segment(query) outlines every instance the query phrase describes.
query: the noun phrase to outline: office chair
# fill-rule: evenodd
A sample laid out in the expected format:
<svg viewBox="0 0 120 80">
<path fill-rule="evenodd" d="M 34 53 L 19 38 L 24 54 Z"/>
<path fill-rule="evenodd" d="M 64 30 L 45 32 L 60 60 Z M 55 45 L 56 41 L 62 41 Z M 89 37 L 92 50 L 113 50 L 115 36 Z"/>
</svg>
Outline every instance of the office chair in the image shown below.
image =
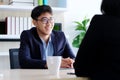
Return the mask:
<svg viewBox="0 0 120 80">
<path fill-rule="evenodd" d="M 9 53 L 10 63 L 10 68 L 13 69 L 19 69 L 20 68 L 19 61 L 18 52 L 19 54 L 19 49 L 17 48 L 11 48 L 13 49 L 9 49 Z"/>
</svg>

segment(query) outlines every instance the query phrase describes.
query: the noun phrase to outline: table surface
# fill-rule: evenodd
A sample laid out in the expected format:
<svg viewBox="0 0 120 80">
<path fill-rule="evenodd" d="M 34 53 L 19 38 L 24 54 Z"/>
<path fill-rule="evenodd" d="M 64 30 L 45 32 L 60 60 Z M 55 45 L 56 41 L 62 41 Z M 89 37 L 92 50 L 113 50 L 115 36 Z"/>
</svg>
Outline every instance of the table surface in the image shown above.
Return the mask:
<svg viewBox="0 0 120 80">
<path fill-rule="evenodd" d="M 87 79 L 76 78 L 76 76 L 74 75 L 66 74 L 69 73 L 74 73 L 74 69 L 61 69 L 58 76 L 54 75 L 51 75 L 47 69 L 10 69 L 8 70 L 0 70 L 0 80 L 85 80 Z"/>
</svg>

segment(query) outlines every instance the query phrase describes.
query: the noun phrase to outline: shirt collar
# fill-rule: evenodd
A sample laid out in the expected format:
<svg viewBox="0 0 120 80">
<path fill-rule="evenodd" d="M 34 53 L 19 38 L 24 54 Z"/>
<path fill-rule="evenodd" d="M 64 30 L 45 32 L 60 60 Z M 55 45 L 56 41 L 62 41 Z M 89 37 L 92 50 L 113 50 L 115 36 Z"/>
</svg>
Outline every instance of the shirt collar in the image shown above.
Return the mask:
<svg viewBox="0 0 120 80">
<path fill-rule="evenodd" d="M 51 34 L 48 41 L 48 44 L 53 41 L 51 39 Z M 41 36 L 40 38 L 43 44 L 44 42 L 46 45 L 46 43 Z"/>
</svg>

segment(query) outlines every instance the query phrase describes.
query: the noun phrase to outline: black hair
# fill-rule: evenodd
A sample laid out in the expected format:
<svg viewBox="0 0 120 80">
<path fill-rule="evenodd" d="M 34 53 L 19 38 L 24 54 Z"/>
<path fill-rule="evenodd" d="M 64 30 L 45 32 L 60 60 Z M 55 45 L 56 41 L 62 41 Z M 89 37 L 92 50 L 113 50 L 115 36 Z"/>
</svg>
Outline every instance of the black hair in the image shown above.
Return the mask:
<svg viewBox="0 0 120 80">
<path fill-rule="evenodd" d="M 101 8 L 101 12 L 106 15 L 117 16 L 119 16 L 120 18 L 120 0 L 102 0 Z"/>
<path fill-rule="evenodd" d="M 31 14 L 32 19 L 37 20 L 37 19 L 42 13 L 46 13 L 47 12 L 51 14 L 52 14 L 52 10 L 50 6 L 48 5 L 40 5 L 36 6 L 32 11 Z"/>
</svg>

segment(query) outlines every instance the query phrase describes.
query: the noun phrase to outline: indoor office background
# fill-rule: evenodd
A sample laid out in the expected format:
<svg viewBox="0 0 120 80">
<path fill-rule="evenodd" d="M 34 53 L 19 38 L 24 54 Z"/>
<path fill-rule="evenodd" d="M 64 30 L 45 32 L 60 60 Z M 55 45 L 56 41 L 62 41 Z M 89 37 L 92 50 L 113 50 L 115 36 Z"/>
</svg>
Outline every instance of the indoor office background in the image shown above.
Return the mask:
<svg viewBox="0 0 120 80">
<path fill-rule="evenodd" d="M 60 12 L 54 12 L 55 22 L 60 23 L 62 23 L 62 30 L 64 31 L 67 38 L 76 56 L 76 54 L 78 49 L 73 47 L 72 46 L 72 41 L 75 36 L 78 33 L 75 30 L 75 25 L 77 25 L 73 22 L 76 21 L 81 21 L 86 15 L 86 17 L 91 19 L 92 18 L 94 14 L 101 14 L 100 9 L 101 0 L 91 0 L 93 1 L 85 0 L 66 0 L 66 9 L 64 11 Z M 0 69 L 6 69 L 10 68 L 9 59 L 9 49 L 12 48 L 19 48 L 19 46 L 20 42 L 18 41 L 0 41 Z M 4 21 L 6 16 L 16 15 L 17 17 L 17 15 L 20 16 L 20 15 L 23 16 L 30 16 L 30 11 L 27 11 L 19 12 L 19 10 L 15 12 L 14 13 L 8 10 L 8 11 L 1 12 L 0 10 L 0 20 L 3 21 Z M 9 0 L 5 0 L 7 1 Z"/>
</svg>

